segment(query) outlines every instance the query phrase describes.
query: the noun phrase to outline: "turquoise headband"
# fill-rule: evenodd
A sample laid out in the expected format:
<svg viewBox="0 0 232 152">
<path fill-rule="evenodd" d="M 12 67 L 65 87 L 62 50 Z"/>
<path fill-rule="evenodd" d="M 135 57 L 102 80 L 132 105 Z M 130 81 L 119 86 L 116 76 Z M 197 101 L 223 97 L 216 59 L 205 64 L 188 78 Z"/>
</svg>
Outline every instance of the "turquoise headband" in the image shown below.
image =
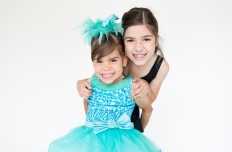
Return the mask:
<svg viewBox="0 0 232 152">
<path fill-rule="evenodd" d="M 97 19 L 97 20 L 98 21 L 94 22 L 90 19 L 85 20 L 81 25 L 76 28 L 80 29 L 79 28 L 82 30 L 82 34 L 85 38 L 84 37 L 84 42 L 86 42 L 90 45 L 93 38 L 95 37 L 99 37 L 98 41 L 100 45 L 103 36 L 105 35 L 108 41 L 108 35 L 110 32 L 114 32 L 117 36 L 119 32 L 122 36 L 124 31 L 120 23 L 116 23 L 115 20 L 119 19 L 118 18 L 116 15 L 112 14 L 112 15 L 108 17 L 104 20 Z"/>
</svg>

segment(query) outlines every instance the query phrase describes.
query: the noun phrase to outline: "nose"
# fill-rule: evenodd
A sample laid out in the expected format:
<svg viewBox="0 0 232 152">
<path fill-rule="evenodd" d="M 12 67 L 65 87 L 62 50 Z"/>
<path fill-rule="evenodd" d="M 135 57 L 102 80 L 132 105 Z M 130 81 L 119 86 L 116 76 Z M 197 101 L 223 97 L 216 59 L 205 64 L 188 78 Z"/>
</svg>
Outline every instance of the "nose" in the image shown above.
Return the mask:
<svg viewBox="0 0 232 152">
<path fill-rule="evenodd" d="M 106 71 L 110 70 L 111 68 L 110 63 L 106 62 L 105 64 L 104 62 L 103 70 Z"/>
<path fill-rule="evenodd" d="M 139 41 L 137 41 L 136 44 L 135 49 L 137 52 L 141 52 L 143 48 L 143 46 L 141 42 Z"/>
</svg>

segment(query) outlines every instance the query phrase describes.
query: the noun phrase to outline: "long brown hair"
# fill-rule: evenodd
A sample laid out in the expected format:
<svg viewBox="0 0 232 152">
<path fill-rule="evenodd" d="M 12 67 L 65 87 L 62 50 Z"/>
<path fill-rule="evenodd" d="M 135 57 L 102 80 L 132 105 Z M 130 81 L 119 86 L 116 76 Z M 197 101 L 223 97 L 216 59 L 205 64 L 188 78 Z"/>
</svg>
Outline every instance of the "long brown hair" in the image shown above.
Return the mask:
<svg viewBox="0 0 232 152">
<path fill-rule="evenodd" d="M 157 52 L 164 58 L 164 55 L 158 40 L 161 39 L 161 38 L 158 33 L 158 24 L 157 20 L 153 14 L 148 8 L 135 7 L 126 12 L 125 12 L 122 18 L 122 26 L 124 29 L 124 31 L 126 31 L 128 27 L 136 25 L 146 25 L 150 32 L 154 35 L 156 39 L 158 44 L 155 49 L 154 53 L 158 53 Z"/>
</svg>

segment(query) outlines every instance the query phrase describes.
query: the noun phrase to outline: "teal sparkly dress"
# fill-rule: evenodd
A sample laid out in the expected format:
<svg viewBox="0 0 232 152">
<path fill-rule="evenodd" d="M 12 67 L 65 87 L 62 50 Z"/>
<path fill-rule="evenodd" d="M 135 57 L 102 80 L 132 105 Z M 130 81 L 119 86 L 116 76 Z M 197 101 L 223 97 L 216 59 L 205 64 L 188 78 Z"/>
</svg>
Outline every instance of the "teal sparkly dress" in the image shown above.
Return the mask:
<svg viewBox="0 0 232 152">
<path fill-rule="evenodd" d="M 55 140 L 49 145 L 48 152 L 161 152 L 161 150 L 156 144 L 133 127 L 133 124 L 130 119 L 134 108 L 135 104 L 130 95 L 130 93 L 132 82 L 132 77 L 128 76 L 122 81 L 116 84 L 102 84 L 97 76 L 93 76 L 90 82 L 93 90 L 92 96 L 88 100 L 88 110 L 85 125 L 77 127 L 71 130 L 65 135 Z"/>
</svg>

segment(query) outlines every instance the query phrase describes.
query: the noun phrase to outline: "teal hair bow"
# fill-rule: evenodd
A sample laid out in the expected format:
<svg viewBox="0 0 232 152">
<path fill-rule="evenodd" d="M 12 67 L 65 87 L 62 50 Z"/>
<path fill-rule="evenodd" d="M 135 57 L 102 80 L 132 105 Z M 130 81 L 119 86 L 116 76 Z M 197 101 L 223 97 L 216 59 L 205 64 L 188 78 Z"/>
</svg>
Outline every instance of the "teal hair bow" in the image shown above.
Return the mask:
<svg viewBox="0 0 232 152">
<path fill-rule="evenodd" d="M 118 18 L 116 15 L 112 14 L 104 20 L 97 19 L 97 20 L 98 21 L 94 22 L 90 19 L 85 20 L 81 25 L 76 28 L 80 29 L 78 28 L 82 29 L 82 34 L 85 38 L 84 37 L 84 42 L 86 42 L 90 45 L 91 42 L 94 37 L 99 37 L 98 41 L 100 45 L 103 36 L 105 35 L 108 41 L 108 35 L 110 32 L 114 32 L 117 36 L 119 31 L 119 34 L 120 32 L 122 36 L 124 31 L 123 29 L 121 25 L 121 24 L 115 22 Z"/>
<path fill-rule="evenodd" d="M 102 25 L 105 26 L 108 24 L 109 24 L 110 21 L 118 20 L 119 18 L 114 14 L 111 15 L 104 20 L 103 19 Z"/>
</svg>

